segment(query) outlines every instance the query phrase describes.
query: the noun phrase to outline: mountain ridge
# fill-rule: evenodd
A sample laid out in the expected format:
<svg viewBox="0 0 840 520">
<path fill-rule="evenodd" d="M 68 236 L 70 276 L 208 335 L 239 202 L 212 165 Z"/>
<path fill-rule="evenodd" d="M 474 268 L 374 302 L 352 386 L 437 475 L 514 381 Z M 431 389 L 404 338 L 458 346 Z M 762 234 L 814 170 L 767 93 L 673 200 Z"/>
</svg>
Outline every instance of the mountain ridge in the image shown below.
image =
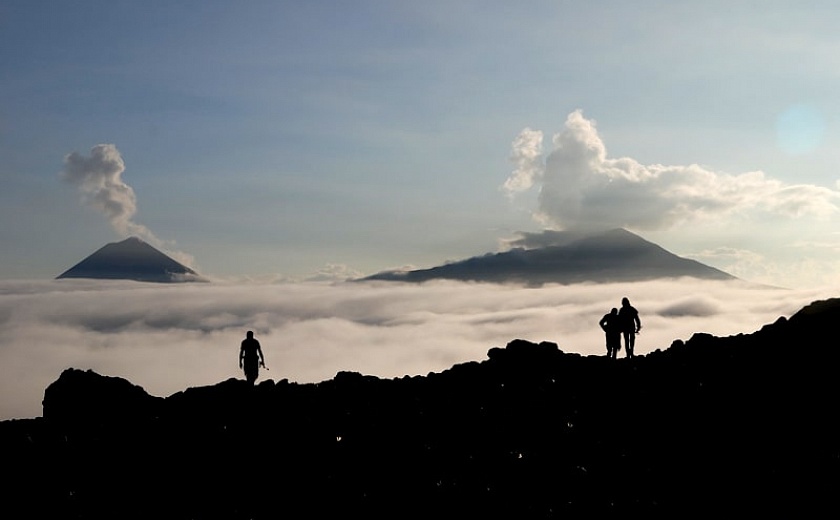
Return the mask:
<svg viewBox="0 0 840 520">
<path fill-rule="evenodd" d="M 537 286 L 552 283 L 564 284 L 590 282 L 596 283 L 642 281 L 664 278 L 689 277 L 714 280 L 738 280 L 734 276 L 691 259 L 682 258 L 651 242 L 622 228 L 617 228 L 603 232 L 591 234 L 553 232 L 552 239 L 554 244 L 531 249 L 521 248 L 478 256 L 429 268 L 404 271 L 383 271 L 362 279 L 369 280 L 423 282 L 435 279 L 446 279 L 503 283 L 520 283 Z"/>
</svg>

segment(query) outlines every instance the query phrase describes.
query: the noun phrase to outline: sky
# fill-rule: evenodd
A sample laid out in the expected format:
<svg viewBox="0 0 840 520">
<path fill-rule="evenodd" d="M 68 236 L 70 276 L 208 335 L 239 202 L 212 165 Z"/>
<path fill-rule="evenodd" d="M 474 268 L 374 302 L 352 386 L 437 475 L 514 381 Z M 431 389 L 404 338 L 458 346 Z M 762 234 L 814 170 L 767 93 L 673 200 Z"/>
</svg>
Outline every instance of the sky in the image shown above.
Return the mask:
<svg viewBox="0 0 840 520">
<path fill-rule="evenodd" d="M 326 272 L 367 274 L 402 266 L 428 267 L 497 250 L 520 232 L 568 228 L 581 223 L 625 227 L 679 255 L 694 258 L 750 280 L 792 287 L 815 287 L 840 280 L 837 175 L 840 104 L 840 38 L 833 24 L 840 9 L 834 2 L 565 2 L 385 2 L 163 2 L 8 0 L 0 8 L 0 219 L 0 279 L 53 278 L 106 243 L 137 234 L 208 276 L 308 278 Z M 110 170 L 95 169 L 107 150 L 113 160 Z"/>
<path fill-rule="evenodd" d="M 394 268 L 424 268 L 496 251 L 546 230 L 624 227 L 680 256 L 695 259 L 748 281 L 788 289 L 775 308 L 748 313 L 732 308 L 718 288 L 679 295 L 660 288 L 635 287 L 629 295 L 647 304 L 639 311 L 709 330 L 748 331 L 840 286 L 838 161 L 840 153 L 840 39 L 837 2 L 494 1 L 356 2 L 85 0 L 78 2 L 5 0 L 0 8 L 0 356 L 13 359 L 34 341 L 67 338 L 70 360 L 110 369 L 116 366 L 87 353 L 99 345 L 142 344 L 125 330 L 178 339 L 178 345 L 235 344 L 243 326 L 258 328 L 276 344 L 291 325 L 257 304 L 296 308 L 268 290 L 296 296 L 307 309 L 314 297 L 330 310 L 298 318 L 312 345 L 332 323 L 373 334 L 357 344 L 415 344 L 424 334 L 405 325 L 430 319 L 467 341 L 426 364 L 392 362 L 382 373 L 433 367 L 482 354 L 510 334 L 555 337 L 562 331 L 512 318 L 492 337 L 457 329 L 488 310 L 477 303 L 458 309 L 438 308 L 427 295 L 443 288 L 372 288 L 369 296 L 358 296 L 339 281 Z M 238 301 L 253 311 L 208 309 L 192 301 L 193 320 L 149 323 L 138 303 L 131 312 L 95 303 L 97 290 L 105 301 L 144 300 L 155 287 L 74 286 L 52 280 L 100 247 L 135 234 L 213 281 L 206 286 L 174 289 L 179 296 L 200 294 L 210 302 Z M 390 297 L 404 290 L 406 316 L 346 316 L 358 302 Z M 525 289 L 506 287 L 511 308 L 526 316 L 545 308 Z M 665 308 L 685 297 L 702 308 L 703 324 L 674 318 Z M 575 299 L 597 319 L 623 293 Z M 65 317 L 52 300 L 100 313 L 105 326 L 86 316 Z M 469 285 L 438 296 L 461 301 L 462 290 L 478 299 L 499 288 Z M 321 352 L 322 369 L 289 371 L 294 378 L 318 377 L 339 366 Z M 688 334 L 688 330 L 663 326 L 646 349 Z M 155 390 L 166 391 L 196 380 L 186 368 Z M 589 331 L 574 348 L 586 353 L 600 347 L 599 331 Z M 55 379 L 60 362 L 53 360 L 37 384 Z M 575 322 L 581 310 L 567 302 L 562 315 Z M 739 293 L 732 301 L 746 304 L 756 297 Z M 241 295 L 259 294 L 249 308 Z M 368 321 L 381 319 L 390 324 L 369 328 Z"/>
</svg>

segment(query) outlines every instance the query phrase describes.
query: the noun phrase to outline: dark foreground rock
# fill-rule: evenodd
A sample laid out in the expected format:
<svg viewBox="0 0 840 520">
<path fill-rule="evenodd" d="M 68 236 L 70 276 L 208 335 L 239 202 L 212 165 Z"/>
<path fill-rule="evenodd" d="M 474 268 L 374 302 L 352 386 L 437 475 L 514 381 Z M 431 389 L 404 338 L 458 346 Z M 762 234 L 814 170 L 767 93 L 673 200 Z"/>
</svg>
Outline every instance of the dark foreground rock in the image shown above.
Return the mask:
<svg viewBox="0 0 840 520">
<path fill-rule="evenodd" d="M 632 360 L 565 354 L 554 344 L 517 341 L 489 350 L 487 360 L 457 365 L 440 373 L 386 380 L 354 373 L 338 373 L 334 379 L 317 384 L 265 381 L 254 387 L 234 378 L 211 387 L 191 388 L 165 398 L 151 396 L 126 380 L 69 369 L 45 391 L 43 418 L 0 422 L 4 475 L 2 507 L 31 518 L 158 518 L 191 519 L 383 517 L 392 518 L 570 518 L 649 513 L 671 518 L 705 515 L 724 517 L 793 513 L 798 517 L 832 517 L 840 513 L 836 498 L 840 475 L 838 347 L 833 331 L 840 318 L 840 300 L 815 303 L 756 332 L 723 338 L 698 333 L 689 340 Z"/>
</svg>

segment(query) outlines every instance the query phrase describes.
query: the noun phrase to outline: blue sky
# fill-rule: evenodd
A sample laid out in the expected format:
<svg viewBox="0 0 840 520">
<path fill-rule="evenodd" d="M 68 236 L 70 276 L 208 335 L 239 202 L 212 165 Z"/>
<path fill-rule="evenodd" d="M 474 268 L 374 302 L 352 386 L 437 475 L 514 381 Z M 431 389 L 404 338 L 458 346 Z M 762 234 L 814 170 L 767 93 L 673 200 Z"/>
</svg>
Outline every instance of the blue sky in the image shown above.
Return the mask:
<svg viewBox="0 0 840 520">
<path fill-rule="evenodd" d="M 755 281 L 803 287 L 840 282 L 837 175 L 840 107 L 840 40 L 835 25 L 840 9 L 834 2 L 422 2 L 224 2 L 6 1 L 0 7 L 0 208 L 0 278 L 53 278 L 107 242 L 121 239 L 127 228 L 93 202 L 92 182 L 68 179 L 67 155 L 88 159 L 97 145 L 110 144 L 125 166 L 109 178 L 128 198 L 120 217 L 166 251 L 192 261 L 203 274 L 221 277 L 308 277 L 322 271 L 366 274 L 403 265 L 429 266 L 495 250 L 518 232 L 594 223 L 621 225 L 671 250 Z"/>
</svg>

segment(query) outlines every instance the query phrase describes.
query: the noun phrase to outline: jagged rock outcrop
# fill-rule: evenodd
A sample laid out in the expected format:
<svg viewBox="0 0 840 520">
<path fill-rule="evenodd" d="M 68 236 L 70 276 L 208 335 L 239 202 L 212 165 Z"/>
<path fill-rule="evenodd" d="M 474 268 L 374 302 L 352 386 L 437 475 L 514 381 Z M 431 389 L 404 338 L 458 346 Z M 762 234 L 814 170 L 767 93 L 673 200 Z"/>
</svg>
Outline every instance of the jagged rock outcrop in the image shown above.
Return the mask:
<svg viewBox="0 0 840 520">
<path fill-rule="evenodd" d="M 832 516 L 840 512 L 835 496 L 840 477 L 840 431 L 835 416 L 840 384 L 834 372 L 839 356 L 830 336 L 840 315 L 840 300 L 817 302 L 754 333 L 722 338 L 700 333 L 669 348 L 629 360 L 564 353 L 556 344 L 517 340 L 489 350 L 487 358 L 423 376 L 384 379 L 344 371 L 318 385 L 266 380 L 253 387 L 236 379 L 159 398 L 126 381 L 80 370 L 67 370 L 45 392 L 43 418 L 0 422 L 0 440 L 7 454 L 3 469 L 13 477 L 2 498 L 5 508 L 53 518 L 257 518 L 362 516 L 370 518 L 415 516 L 549 518 L 651 513 L 669 517 L 754 515 L 795 511 L 798 516 Z"/>
</svg>

